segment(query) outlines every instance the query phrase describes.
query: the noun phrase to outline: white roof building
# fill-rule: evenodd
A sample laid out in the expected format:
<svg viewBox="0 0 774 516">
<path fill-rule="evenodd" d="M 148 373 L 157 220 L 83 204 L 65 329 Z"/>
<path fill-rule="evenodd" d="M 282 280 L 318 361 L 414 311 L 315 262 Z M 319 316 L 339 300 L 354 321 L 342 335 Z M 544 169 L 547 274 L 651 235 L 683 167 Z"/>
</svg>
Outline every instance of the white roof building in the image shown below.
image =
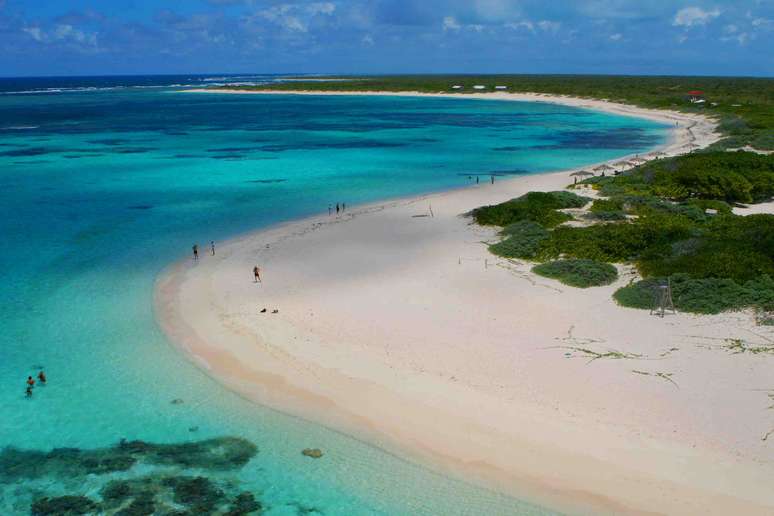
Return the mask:
<svg viewBox="0 0 774 516">
<path fill-rule="evenodd" d="M 482 85 L 475 85 L 474 84 L 473 89 L 478 90 L 482 90 L 486 89 L 486 86 Z"/>
<path fill-rule="evenodd" d="M 452 88 L 453 89 L 458 90 L 456 89 L 461 89 L 464 87 L 461 85 L 453 85 Z"/>
<path fill-rule="evenodd" d="M 506 90 L 507 88 L 508 87 L 503 85 L 502 85 L 495 86 L 495 89 L 498 90 Z"/>
</svg>

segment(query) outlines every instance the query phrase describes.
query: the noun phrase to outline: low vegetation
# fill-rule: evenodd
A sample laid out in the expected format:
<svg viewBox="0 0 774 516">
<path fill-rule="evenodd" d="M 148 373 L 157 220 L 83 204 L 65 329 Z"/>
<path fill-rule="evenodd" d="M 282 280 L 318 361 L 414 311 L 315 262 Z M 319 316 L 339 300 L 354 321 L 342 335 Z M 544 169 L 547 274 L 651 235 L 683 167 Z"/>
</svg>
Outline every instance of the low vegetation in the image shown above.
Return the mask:
<svg viewBox="0 0 774 516">
<path fill-rule="evenodd" d="M 698 313 L 716 313 L 732 309 L 774 307 L 774 214 L 741 216 L 732 214 L 732 205 L 742 201 L 764 201 L 774 196 L 774 157 L 742 152 L 683 156 L 652 162 L 625 175 L 603 178 L 592 178 L 581 183 L 591 185 L 607 198 L 594 200 L 588 211 L 590 218 L 601 221 L 585 227 L 573 227 L 561 224 L 570 217 L 558 209 L 584 206 L 590 200 L 580 196 L 569 197 L 558 192 L 542 194 L 531 193 L 499 205 L 474 210 L 473 215 L 479 223 L 503 225 L 502 240 L 489 248 L 499 256 L 544 262 L 533 269 L 536 273 L 555 278 L 574 286 L 590 286 L 597 277 L 603 278 L 599 266 L 614 263 L 633 263 L 644 279 L 618 290 L 614 297 L 620 305 L 638 308 L 652 308 L 658 285 L 670 283 L 675 307 L 679 310 Z"/>
<path fill-rule="evenodd" d="M 578 259 L 568 259 L 566 260 L 558 260 L 537 265 L 531 270 L 539 275 L 557 280 L 567 285 L 575 287 L 584 288 L 606 285 L 613 283 L 618 277 L 617 271 L 615 267 L 609 264 L 592 260 Z"/>
<path fill-rule="evenodd" d="M 475 209 L 472 213 L 477 223 L 484 225 L 508 226 L 513 223 L 528 221 L 535 222 L 546 228 L 550 228 L 572 219 L 570 215 L 557 211 L 561 209 L 580 208 L 586 205 L 591 199 L 564 191 L 554 192 L 531 192 L 520 197 L 497 205 L 483 207 Z"/>
</svg>

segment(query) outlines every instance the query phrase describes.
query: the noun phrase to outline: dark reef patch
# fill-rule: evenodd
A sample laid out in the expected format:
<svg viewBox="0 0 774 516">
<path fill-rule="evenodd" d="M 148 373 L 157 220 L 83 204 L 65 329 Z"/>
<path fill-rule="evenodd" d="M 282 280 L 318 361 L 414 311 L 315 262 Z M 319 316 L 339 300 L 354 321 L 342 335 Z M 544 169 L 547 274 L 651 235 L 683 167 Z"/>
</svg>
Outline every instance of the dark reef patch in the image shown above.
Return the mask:
<svg viewBox="0 0 774 516">
<path fill-rule="evenodd" d="M 333 149 L 356 149 L 379 148 L 391 148 L 407 146 L 409 144 L 394 142 L 385 142 L 370 140 L 361 140 L 363 141 L 341 142 L 332 143 L 326 142 L 303 142 L 295 144 L 277 144 L 260 146 L 260 150 L 267 152 L 281 152 L 295 150 L 310 150 Z"/>
<path fill-rule="evenodd" d="M 88 143 L 102 145 L 114 146 L 123 145 L 131 143 L 134 143 L 133 140 L 113 138 L 103 138 L 105 139 L 88 140 Z"/>
<path fill-rule="evenodd" d="M 137 210 L 148 210 L 153 208 L 155 206 L 151 205 L 131 205 L 133 206 L 128 206 L 128 209 Z"/>
<path fill-rule="evenodd" d="M 84 496 L 76 496 L 68 495 L 54 498 L 44 497 L 35 501 L 32 505 L 30 513 L 34 516 L 65 516 L 91 514 L 97 512 L 99 508 L 98 504 Z"/>
<path fill-rule="evenodd" d="M 209 156 L 214 159 L 227 160 L 235 160 L 244 159 L 246 156 L 238 154 L 226 154 L 222 155 L 215 155 Z"/>
<path fill-rule="evenodd" d="M 51 153 L 58 152 L 58 150 L 47 147 L 26 147 L 28 148 L 17 149 L 0 152 L 0 156 L 9 157 L 13 157 L 36 156 L 43 155 Z"/>
<path fill-rule="evenodd" d="M 287 182 L 287 179 L 286 179 L 258 179 L 254 180 L 249 180 L 246 182 L 251 183 L 267 184 Z"/>
<path fill-rule="evenodd" d="M 200 468 L 220 471 L 241 468 L 258 452 L 257 447 L 247 440 L 234 437 L 223 437 L 199 441 L 175 444 L 156 444 L 138 440 L 132 441 L 122 440 L 117 446 L 91 450 L 83 450 L 76 448 L 56 448 L 48 452 L 18 449 L 9 447 L 0 452 L 0 480 L 14 480 L 39 478 L 43 476 L 51 476 L 59 478 L 68 478 L 79 477 L 91 474 L 102 474 L 128 470 L 137 463 L 161 466 L 175 466 L 185 468 Z"/>
<path fill-rule="evenodd" d="M 137 440 L 130 441 L 122 440 L 118 445 L 99 449 L 57 448 L 48 452 L 7 448 L 0 452 L 0 482 L 14 484 L 42 478 L 60 483 L 64 481 L 73 485 L 88 475 L 105 475 L 99 497 L 82 493 L 69 493 L 65 496 L 51 496 L 36 490 L 31 492 L 30 513 L 35 516 L 97 514 L 133 515 L 172 514 L 203 514 L 244 515 L 260 512 L 263 506 L 252 493 L 240 490 L 235 480 L 227 473 L 241 468 L 258 453 L 257 447 L 245 439 L 233 437 L 223 437 L 199 441 L 170 444 L 158 444 Z M 131 478 L 112 479 L 108 474 L 122 472 L 125 478 L 134 465 L 142 465 L 142 475 Z M 196 471 L 194 475 L 184 474 L 188 469 Z"/>
<path fill-rule="evenodd" d="M 658 143 L 658 138 L 638 128 L 628 128 L 624 127 L 613 130 L 585 131 L 561 131 L 547 139 L 550 143 L 529 147 L 530 150 L 577 149 L 593 148 L 614 149 L 634 149 L 650 147 Z"/>
<path fill-rule="evenodd" d="M 157 148 L 151 147 L 126 147 L 124 148 L 117 148 L 111 151 L 120 154 L 136 154 L 150 152 L 158 150 Z"/>
</svg>

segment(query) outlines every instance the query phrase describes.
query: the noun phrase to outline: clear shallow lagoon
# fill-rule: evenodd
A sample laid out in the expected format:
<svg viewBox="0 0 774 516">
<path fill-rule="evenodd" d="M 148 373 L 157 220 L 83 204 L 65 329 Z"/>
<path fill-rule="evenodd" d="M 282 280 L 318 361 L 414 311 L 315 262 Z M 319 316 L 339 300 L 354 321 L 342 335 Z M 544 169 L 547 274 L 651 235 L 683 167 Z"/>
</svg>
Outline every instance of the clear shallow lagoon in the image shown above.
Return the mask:
<svg viewBox="0 0 774 516">
<path fill-rule="evenodd" d="M 46 451 L 61 447 L 89 449 L 114 445 L 122 438 L 172 443 L 226 436 L 244 437 L 258 446 L 260 452 L 243 468 L 222 473 L 189 467 L 183 473 L 208 475 L 256 493 L 270 514 L 543 514 L 547 511 L 428 472 L 340 434 L 248 403 L 205 376 L 169 345 L 154 322 L 152 298 L 155 276 L 170 263 L 188 255 L 193 242 L 205 244 L 285 220 L 327 211 L 328 205 L 343 201 L 349 205 L 464 186 L 474 174 L 520 175 L 572 167 L 648 150 L 666 140 L 668 127 L 648 121 L 547 104 L 433 98 L 224 95 L 180 93 L 158 86 L 191 82 L 185 78 L 104 78 L 94 79 L 0 81 L 0 273 L 4 293 L 0 299 L 0 446 Z M 7 452 L 0 459 L 0 514 L 28 513 L 31 498 L 72 493 L 96 495 L 109 477 L 136 477 L 153 469 L 142 465 L 125 472 L 85 476 L 51 471 L 32 479 L 17 475 Z M 36 388 L 32 400 L 24 397 L 24 379 L 36 373 L 44 365 L 50 384 Z M 315 461 L 299 454 L 306 446 L 323 448 L 326 457 Z"/>
</svg>

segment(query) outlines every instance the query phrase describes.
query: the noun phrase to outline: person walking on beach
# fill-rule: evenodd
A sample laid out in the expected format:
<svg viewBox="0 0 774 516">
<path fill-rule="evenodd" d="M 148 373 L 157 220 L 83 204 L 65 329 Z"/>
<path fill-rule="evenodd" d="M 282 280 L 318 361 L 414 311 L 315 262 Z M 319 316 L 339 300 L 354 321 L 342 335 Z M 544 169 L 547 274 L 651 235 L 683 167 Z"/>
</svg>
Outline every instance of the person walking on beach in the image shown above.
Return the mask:
<svg viewBox="0 0 774 516">
<path fill-rule="evenodd" d="M 491 175 L 491 184 L 494 184 L 494 175 Z"/>
<path fill-rule="evenodd" d="M 193 260 L 196 261 L 198 261 L 198 245 L 196 244 L 195 243 L 192 247 L 193 256 Z"/>
<path fill-rule="evenodd" d="M 260 268 L 256 265 L 253 270 L 254 276 L 254 282 L 257 283 L 262 282 L 260 275 Z"/>
<path fill-rule="evenodd" d="M 38 379 L 41 384 L 45 385 L 47 380 L 46 377 L 46 376 L 43 370 L 41 370 L 38 375 Z"/>
<path fill-rule="evenodd" d="M 340 207 L 339 203 L 336 203 L 336 211 L 337 215 L 338 215 L 340 211 Z"/>
<path fill-rule="evenodd" d="M 345 203 L 342 203 L 342 212 L 344 211 L 346 207 Z"/>
<path fill-rule="evenodd" d="M 332 207 L 329 203 L 328 210 L 329 217 L 332 213 Z"/>
<path fill-rule="evenodd" d="M 215 246 L 214 241 L 211 241 L 211 255 L 214 256 L 215 256 Z"/>
</svg>

